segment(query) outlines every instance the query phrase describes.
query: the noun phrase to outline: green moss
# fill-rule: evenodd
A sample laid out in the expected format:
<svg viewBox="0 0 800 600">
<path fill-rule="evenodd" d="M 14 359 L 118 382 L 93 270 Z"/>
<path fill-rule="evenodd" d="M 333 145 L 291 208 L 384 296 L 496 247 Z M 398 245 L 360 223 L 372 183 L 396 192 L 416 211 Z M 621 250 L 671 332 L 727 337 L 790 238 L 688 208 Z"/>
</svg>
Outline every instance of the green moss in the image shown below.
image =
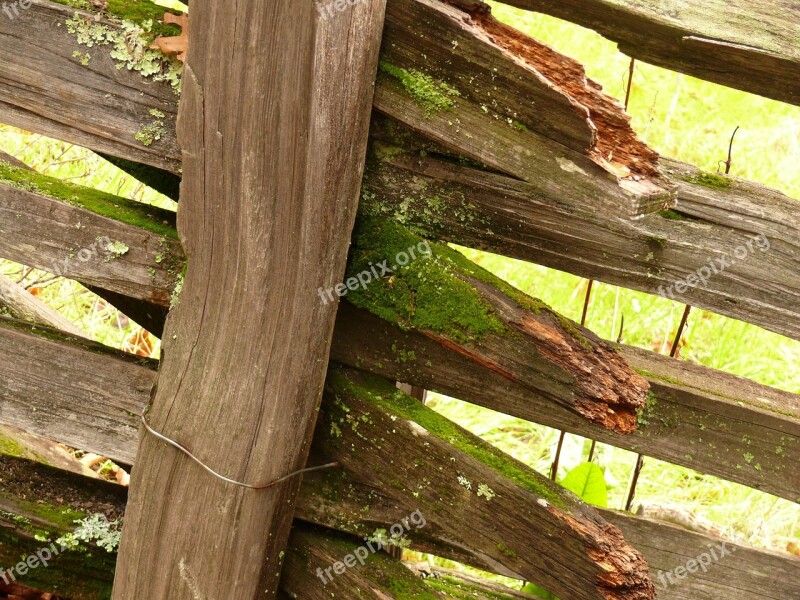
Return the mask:
<svg viewBox="0 0 800 600">
<path fill-rule="evenodd" d="M 657 214 L 663 218 L 674 220 L 687 221 L 696 220 L 684 214 L 671 209 L 667 210 L 661 211 Z"/>
<path fill-rule="evenodd" d="M 5 436 L 0 431 L 0 454 L 6 455 L 19 458 L 27 458 L 27 451 L 15 440 Z"/>
<path fill-rule="evenodd" d="M 412 98 L 424 111 L 429 116 L 437 112 L 452 110 L 455 106 L 454 98 L 460 96 L 459 91 L 442 82 L 438 83 L 430 76 L 415 70 L 408 70 L 395 66 L 385 60 L 380 62 L 380 72 L 398 81 Z"/>
<path fill-rule="evenodd" d="M 728 177 L 723 175 L 706 172 L 698 172 L 698 173 L 690 176 L 684 177 L 683 180 L 689 183 L 695 184 L 714 189 L 728 189 L 732 187 L 732 180 Z"/>
<path fill-rule="evenodd" d="M 454 600 L 475 600 L 475 598 L 480 598 L 488 600 L 513 600 L 516 596 L 499 592 L 488 591 L 484 589 L 475 587 L 466 582 L 447 576 L 436 578 L 427 578 L 425 582 L 427 586 L 443 595 L 446 598 Z"/>
<path fill-rule="evenodd" d="M 154 120 L 153 122 L 142 126 L 134 135 L 134 138 L 142 144 L 147 147 L 160 140 L 168 133 L 164 126 L 164 122 L 159 120 Z"/>
<path fill-rule="evenodd" d="M 178 239 L 177 233 L 173 227 L 153 218 L 153 209 L 146 205 L 107 193 L 69 183 L 0 161 L 0 182 L 16 188 L 36 193 L 86 209 L 96 214 L 149 231 L 156 234 Z"/>
<path fill-rule="evenodd" d="M 354 237 L 354 244 L 348 269 L 348 278 L 367 272 L 380 273 L 379 264 L 385 261 L 392 271 L 349 293 L 348 298 L 352 303 L 402 327 L 435 332 L 460 341 L 479 338 L 489 333 L 501 333 L 505 329 L 490 307 L 473 287 L 459 277 L 469 261 L 460 254 L 441 244 L 429 244 L 402 226 L 389 220 L 364 216 L 358 222 Z M 412 247 L 418 256 L 403 267 L 393 262 L 400 252 L 408 253 Z M 431 256 L 426 256 L 426 247 L 431 249 Z M 473 265 L 470 270 L 479 269 Z"/>
<path fill-rule="evenodd" d="M 155 4 L 149 0 L 107 0 L 108 10 L 103 14 L 111 20 L 127 20 L 138 25 L 142 25 L 152 21 L 152 31 L 153 35 L 174 36 L 180 35 L 181 31 L 179 27 L 161 22 L 165 13 L 170 12 L 167 8 Z M 96 13 L 97 12 L 87 0 L 53 0 L 57 3 L 88 12 Z"/>
<path fill-rule="evenodd" d="M 377 406 L 390 414 L 418 424 L 431 434 L 511 480 L 518 485 L 545 499 L 557 507 L 568 510 L 560 487 L 517 462 L 497 448 L 470 434 L 449 420 L 424 405 L 414 398 L 398 390 L 382 378 L 368 374 L 359 374 L 358 382 L 353 381 L 341 371 L 333 370 L 329 380 L 335 392 L 339 392 L 343 395 L 350 395 L 370 405 Z"/>
</svg>

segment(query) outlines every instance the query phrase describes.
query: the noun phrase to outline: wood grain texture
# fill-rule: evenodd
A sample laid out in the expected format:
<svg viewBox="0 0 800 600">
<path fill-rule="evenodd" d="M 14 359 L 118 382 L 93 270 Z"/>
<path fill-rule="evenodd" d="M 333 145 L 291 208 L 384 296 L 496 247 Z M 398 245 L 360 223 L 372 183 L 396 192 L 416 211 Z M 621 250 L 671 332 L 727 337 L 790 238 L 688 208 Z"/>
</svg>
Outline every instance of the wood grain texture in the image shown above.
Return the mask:
<svg viewBox="0 0 800 600">
<path fill-rule="evenodd" d="M 0 324 L 0 422 L 83 450 L 95 452 L 126 464 L 132 464 L 136 454 L 136 442 L 140 424 L 138 418 L 147 402 L 155 376 L 156 362 L 134 357 L 86 340 L 2 318 Z"/>
<path fill-rule="evenodd" d="M 703 2 L 687 0 L 515 0 L 506 0 L 506 4 L 545 13 L 595 30 L 618 44 L 621 52 L 646 62 L 730 87 L 800 106 L 800 84 L 796 76 L 800 65 L 800 6 L 793 0 L 711 0 Z"/>
<path fill-rule="evenodd" d="M 654 398 L 639 416 L 636 435 L 618 435 L 586 420 L 558 401 L 522 380 L 514 381 L 470 358 L 421 334 L 406 331 L 343 302 L 338 315 L 332 354 L 337 361 L 407 382 L 524 419 L 568 431 L 749 486 L 795 501 L 800 499 L 800 418 L 797 396 L 710 369 L 633 348 L 621 348 L 623 358 L 649 381 Z M 147 404 L 154 373 L 119 355 L 100 359 L 80 345 L 40 339 L 27 325 L 18 330 L 8 326 L 1 339 L 8 340 L 8 351 L 4 353 L 1 422 L 130 464 L 134 457 L 138 416 Z M 117 383 L 110 387 L 105 378 L 106 370 L 119 374 Z M 78 365 L 100 361 L 99 367 L 83 372 Z M 52 373 L 52 385 L 47 377 L 27 378 L 26 373 Z M 87 420 L 75 418 L 75 414 L 94 416 Z M 91 390 L 91 405 L 87 405 L 86 390 Z"/>
<path fill-rule="evenodd" d="M 1 373 L 0 381 L 9 382 L 3 393 L 2 422 L 18 423 L 43 436 L 57 437 L 66 431 L 73 443 L 114 456 L 132 457 L 136 450 L 135 428 L 139 425 L 138 415 L 147 402 L 149 385 L 156 373 L 117 356 L 73 376 L 75 391 L 74 401 L 64 394 L 64 383 L 40 375 L 62 369 L 58 356 L 72 365 L 92 365 L 97 356 L 79 346 L 77 340 L 56 342 L 27 334 L 21 343 L 11 348 L 30 348 L 31 357 L 11 353 L 0 362 L 9 371 Z M 376 528 L 386 528 L 420 507 L 413 495 L 399 498 L 393 484 L 396 453 L 376 452 L 374 458 L 392 461 L 387 467 L 356 478 L 357 471 L 306 474 L 299 499 L 298 517 L 360 535 L 372 534 Z M 775 573 L 789 573 L 796 568 L 796 559 L 743 549 L 705 574 L 693 576 L 682 586 L 659 592 L 659 598 L 688 600 L 696 590 L 698 599 L 739 598 L 731 590 L 761 589 L 767 598 L 781 599 L 787 584 L 793 584 Z M 658 570 L 671 570 L 703 552 L 715 540 L 661 523 L 656 524 L 631 516 L 603 511 L 603 516 L 616 524 L 634 547 L 643 551 L 652 569 L 654 582 L 659 586 Z M 513 570 L 457 542 L 429 518 L 429 523 L 412 537 L 415 548 L 509 576 L 523 577 Z M 671 413 L 670 399 L 664 399 L 655 380 L 651 380 L 659 399 L 649 423 L 641 425 L 645 435 L 653 431 L 642 444 L 630 449 L 654 449 L 654 454 L 668 459 L 690 445 L 680 438 L 675 441 L 672 454 L 659 455 L 666 443 L 658 437 L 672 438 L 671 429 L 658 422 L 662 419 L 681 418 L 690 413 Z M 512 390 L 497 387 L 490 377 L 481 377 L 487 398 L 508 398 L 526 408 L 515 413 L 521 415 L 541 414 L 545 422 L 553 419 L 530 392 L 518 401 Z M 731 444 L 724 445 L 726 428 L 735 421 L 725 416 L 729 405 L 715 418 L 699 419 L 702 433 L 711 441 L 721 437 L 723 442 L 713 441 L 722 455 Z M 86 405 L 86 389 L 111 390 L 110 385 L 100 378 L 105 371 L 113 373 L 119 383 L 105 399 L 98 392 L 90 408 L 95 418 L 74 421 L 69 415 Z M 786 452 L 784 468 L 778 471 L 782 478 L 796 481 L 797 441 L 784 440 Z M 53 385 L 32 390 L 19 387 L 26 361 L 43 382 L 54 381 Z M 427 449 L 392 442 L 392 448 L 402 448 L 403 464 L 414 464 L 416 451 L 423 453 L 419 460 L 429 461 Z M 9 391 L 19 390 L 19 404 L 37 418 L 31 419 L 12 408 L 18 400 Z M 683 394 L 684 401 L 695 407 L 708 403 L 703 397 Z M 113 408 L 115 399 L 128 396 L 135 399 L 123 410 Z M 753 420 L 755 411 L 745 404 L 739 424 Z M 47 355 L 43 345 L 57 346 L 50 365 L 40 359 Z M 753 396 L 766 402 L 764 386 L 753 385 Z M 702 368 L 683 365 L 703 376 L 700 381 L 708 383 Z M 731 432 L 730 439 L 749 435 L 740 428 Z M 310 461 L 315 464 L 325 460 L 325 455 L 313 454 Z M 340 428 L 347 440 L 354 433 L 352 428 Z M 735 378 L 728 378 L 745 390 L 748 383 Z M 393 337 L 401 347 L 408 348 L 406 339 Z M 360 356 L 363 363 L 371 349 L 367 345 Z M 130 382 L 140 376 L 143 383 L 134 388 Z M 661 374 L 663 367 L 646 364 L 653 371 Z M 420 357 L 429 356 L 422 348 L 415 348 Z M 782 406 L 781 398 L 773 398 L 774 406 Z M 0 348 L 10 347 L 4 335 Z M 37 398 L 36 402 L 23 404 L 22 399 Z M 502 411 L 504 405 L 485 403 Z M 669 363 L 668 359 L 653 357 L 658 362 Z M 317 435 L 324 435 L 326 428 L 318 428 Z M 751 438 L 760 449 L 761 439 Z M 117 421 L 105 428 L 101 423 Z M 597 432 L 577 431 L 589 436 Z M 721 385 L 720 393 L 731 388 Z M 15 413 L 24 416 L 16 421 Z M 566 423 L 567 418 L 552 424 Z"/>
<path fill-rule="evenodd" d="M 743 180 L 707 174 L 685 164 L 667 161 L 663 169 L 680 187 L 674 212 L 647 215 L 635 221 L 618 219 L 601 208 L 595 200 L 587 201 L 575 189 L 572 177 L 551 180 L 548 186 L 558 188 L 559 193 L 432 155 L 419 156 L 426 144 L 408 135 L 396 134 L 390 152 L 379 150 L 367 167 L 363 208 L 397 217 L 423 235 L 524 260 L 600 281 L 667 297 L 757 325 L 800 340 L 800 228 L 800 202 L 775 191 Z M 694 275 L 702 268 L 710 275 L 703 284 Z M 385 141 L 385 126 L 372 128 Z M 692 276 L 694 285 L 677 285 Z"/>
<path fill-rule="evenodd" d="M 76 36 L 68 32 L 66 22 L 76 13 L 75 9 L 45 0 L 33 0 L 29 9 L 20 11 L 16 19 L 3 18 L 0 23 L 0 118 L 2 122 L 110 154 L 175 172 L 180 171 L 180 158 L 174 129 L 178 100 L 170 85 L 153 81 L 125 68 L 119 70 L 108 46 L 89 47 L 78 44 Z M 161 139 L 147 145 L 136 139 L 136 133 L 155 122 L 161 121 Z M 121 31 L 120 26 L 101 20 L 109 28 Z M 149 111 L 156 111 L 164 116 L 156 119 Z M 87 55 L 91 58 L 85 66 L 82 62 Z"/>
<path fill-rule="evenodd" d="M 299 519 L 358 535 L 367 535 L 379 528 L 386 528 L 421 507 L 428 521 L 427 525 L 409 536 L 412 549 L 437 555 L 485 570 L 518 579 L 530 579 L 520 572 L 519 564 L 545 551 L 549 540 L 535 540 L 523 548 L 505 547 L 520 555 L 512 559 L 506 554 L 499 562 L 481 548 L 482 537 L 476 533 L 484 528 L 481 520 L 473 520 L 463 528 L 470 533 L 463 538 L 450 530 L 451 510 L 440 512 L 421 505 L 413 490 L 399 489 L 396 473 L 407 465 L 427 464 L 429 460 L 428 437 L 420 433 L 403 445 L 403 461 L 387 461 L 383 467 L 368 475 L 361 469 L 347 468 L 339 472 L 315 473 L 305 476 L 296 514 Z M 718 600 L 722 598 L 745 600 L 754 597 L 776 600 L 792 598 L 800 592 L 800 582 L 794 575 L 800 568 L 800 559 L 789 555 L 748 548 L 722 539 L 693 532 L 668 524 L 611 510 L 597 509 L 600 517 L 614 524 L 630 544 L 645 556 L 659 600 Z M 673 574 L 673 586 L 665 575 L 708 552 L 713 547 L 720 560 L 713 560 L 705 572 L 698 570 L 679 580 Z M 433 477 L 431 481 L 439 482 L 441 499 L 449 497 L 446 490 L 455 495 L 467 496 L 467 492 L 452 478 L 452 468 L 448 479 Z M 492 524 L 504 518 L 503 499 L 499 495 L 490 501 Z M 360 435 L 349 428 L 342 428 L 342 447 Z M 319 461 L 327 457 L 329 447 L 320 447 Z M 370 461 L 381 461 L 381 452 L 369 456 Z M 728 554 L 723 556 L 719 548 L 723 543 Z M 517 507 L 509 514 L 516 515 Z"/>
<path fill-rule="evenodd" d="M 546 189 L 554 173 L 568 173 L 577 193 L 584 198 L 607 198 L 606 211 L 621 217 L 635 217 L 655 211 L 669 203 L 673 190 L 657 171 L 658 154 L 638 139 L 622 106 L 589 80 L 580 64 L 486 15 L 472 15 L 438 0 L 394 0 L 389 3 L 374 107 L 458 154 L 506 174 Z"/>
<path fill-rule="evenodd" d="M 541 388 L 508 377 L 423 335 L 403 330 L 345 302 L 340 306 L 332 351 L 333 360 L 524 419 L 574 433 L 740 483 L 795 501 L 800 500 L 800 413 L 797 396 L 717 371 L 637 349 L 623 348 L 622 355 L 632 368 L 648 378 L 653 398 L 639 415 L 636 434 L 619 435 L 586 420 L 548 397 Z"/>
<path fill-rule="evenodd" d="M 184 169 L 178 225 L 189 264 L 179 304 L 168 319 L 160 373 L 148 415 L 153 428 L 193 449 L 199 459 L 231 478 L 253 484 L 281 478 L 305 465 L 322 390 L 336 307 L 321 303 L 316 289 L 333 285 L 343 275 L 363 170 L 372 97 L 385 7 L 384 2 L 359 3 L 330 19 L 322 19 L 313 4 L 290 1 L 230 3 L 218 0 L 193 5 L 190 49 L 185 66 L 179 127 Z M 230 486 L 202 471 L 185 456 L 151 436 L 143 436 L 138 454 L 113 596 L 119 600 L 148 596 L 176 599 L 274 597 L 291 522 L 297 478 L 270 489 L 259 491 Z"/>
<path fill-rule="evenodd" d="M 31 294 L 27 290 L 4 275 L 0 273 L 0 307 L 5 307 L 15 319 L 27 320 L 57 329 L 70 334 L 85 337 L 85 333 L 58 312 Z"/>
<path fill-rule="evenodd" d="M 76 280 L 86 285 L 98 287 L 163 306 L 169 306 L 173 290 L 183 267 L 183 254 L 179 242 L 170 236 L 175 217 L 173 213 L 107 194 L 100 198 L 95 191 L 75 186 L 71 187 L 72 200 L 63 200 L 47 194 L 47 188 L 20 189 L 0 180 L 0 256 L 17 262 Z M 141 225 L 153 223 L 152 231 Z M 108 243 L 119 243 L 115 251 Z"/>
<path fill-rule="evenodd" d="M 594 509 L 580 502 L 577 497 L 409 397 L 381 378 L 334 367 L 329 374 L 312 456 L 339 461 L 348 479 L 381 481 L 375 489 L 400 498 L 399 504 L 416 507 L 406 513 L 398 511 L 392 521 L 396 523 L 418 511 L 428 522 L 437 524 L 446 540 L 520 574 L 525 580 L 536 581 L 560 597 L 575 599 L 650 599 L 654 597 L 647 566 L 638 552 L 628 545 L 616 528 L 608 526 Z M 351 520 L 350 515 L 329 512 L 330 521 Z M 402 449 L 402 459 L 397 461 L 387 447 Z M 411 540 L 426 528 L 413 528 L 405 535 Z M 361 508 L 365 516 L 371 511 L 369 503 Z"/>
</svg>

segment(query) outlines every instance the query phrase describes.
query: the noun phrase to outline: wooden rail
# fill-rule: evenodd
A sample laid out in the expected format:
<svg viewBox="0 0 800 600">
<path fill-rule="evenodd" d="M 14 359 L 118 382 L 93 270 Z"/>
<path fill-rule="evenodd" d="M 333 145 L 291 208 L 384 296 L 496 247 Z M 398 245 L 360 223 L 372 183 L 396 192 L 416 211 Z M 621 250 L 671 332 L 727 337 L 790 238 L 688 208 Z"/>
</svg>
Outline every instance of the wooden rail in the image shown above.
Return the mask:
<svg viewBox="0 0 800 600">
<path fill-rule="evenodd" d="M 503 0 L 506 4 L 549 14 L 595 30 L 618 44 L 623 53 L 646 62 L 720 84 L 800 106 L 800 84 L 796 76 L 800 66 L 800 7 L 792 0 L 714 0 L 702 2 L 679 0 L 645 0 L 634 2 L 623 0 Z"/>
</svg>

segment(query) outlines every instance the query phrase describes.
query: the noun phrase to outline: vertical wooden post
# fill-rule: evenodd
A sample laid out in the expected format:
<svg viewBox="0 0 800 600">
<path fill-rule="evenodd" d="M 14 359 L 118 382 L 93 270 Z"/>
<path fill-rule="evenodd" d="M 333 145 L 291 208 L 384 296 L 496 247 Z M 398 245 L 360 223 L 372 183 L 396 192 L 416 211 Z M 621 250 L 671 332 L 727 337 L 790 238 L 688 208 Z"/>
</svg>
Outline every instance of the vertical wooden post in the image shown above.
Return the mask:
<svg viewBox="0 0 800 600">
<path fill-rule="evenodd" d="M 190 263 L 179 302 L 167 321 L 161 369 L 146 418 L 155 430 L 188 448 L 199 460 L 227 477 L 252 484 L 275 480 L 305 465 L 324 380 L 336 308 L 334 301 L 325 303 L 317 289 L 334 286 L 342 279 L 363 171 L 371 105 L 386 0 L 352 3 L 324 15 L 311 0 L 241 0 L 192 2 L 189 56 L 185 68 L 179 126 L 184 165 L 178 228 Z M 182 452 L 143 431 L 132 484 L 113 596 L 115 600 L 142 598 L 213 600 L 264 598 L 275 595 L 299 481 L 299 477 L 266 490 L 251 490 L 228 484 L 209 474 Z"/>
</svg>

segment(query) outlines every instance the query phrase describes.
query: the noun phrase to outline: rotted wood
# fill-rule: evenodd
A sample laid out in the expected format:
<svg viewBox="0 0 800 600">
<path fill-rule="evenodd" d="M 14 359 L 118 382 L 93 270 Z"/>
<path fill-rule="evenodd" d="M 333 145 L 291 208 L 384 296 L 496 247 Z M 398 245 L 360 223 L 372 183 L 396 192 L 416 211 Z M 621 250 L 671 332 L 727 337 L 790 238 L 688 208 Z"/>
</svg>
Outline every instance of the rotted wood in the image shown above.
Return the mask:
<svg viewBox="0 0 800 600">
<path fill-rule="evenodd" d="M 77 550 L 65 549 L 59 541 L 63 535 L 74 533 L 81 520 L 95 516 L 112 523 L 124 514 L 127 491 L 121 486 L 63 471 L 37 463 L 0 454 L 0 581 L 16 582 L 68 597 L 72 600 L 101 600 L 109 598 L 116 555 L 91 543 L 80 542 Z M 16 565 L 32 556 L 33 568 L 18 569 Z"/>
<path fill-rule="evenodd" d="M 797 396 L 718 371 L 642 350 L 620 347 L 621 355 L 633 370 L 648 379 L 652 396 L 636 418 L 637 432 L 632 435 L 620 435 L 589 421 L 543 394 L 541 389 L 522 378 L 514 380 L 475 361 L 471 356 L 443 346 L 428 336 L 402 329 L 345 302 L 340 305 L 331 357 L 338 362 L 376 373 L 393 380 L 399 380 L 520 418 L 577 434 L 743 484 L 795 501 L 800 500 L 800 413 Z"/>
<path fill-rule="evenodd" d="M 344 272 L 362 177 L 385 2 L 357 3 L 329 20 L 320 16 L 314 4 L 286 0 L 237 3 L 215 0 L 193 4 L 179 120 L 184 169 L 178 227 L 188 260 L 185 284 L 167 324 L 159 376 L 147 414 L 152 429 L 193 449 L 198 460 L 235 481 L 256 486 L 282 479 L 305 466 L 322 391 L 337 305 L 321 303 L 316 289 L 336 284 Z M 183 600 L 233 597 L 244 600 L 275 596 L 292 518 L 293 501 L 300 483 L 297 476 L 259 490 L 229 484 L 207 473 L 183 454 L 148 433 L 141 436 L 112 598 L 120 600 L 149 596 Z"/>
<path fill-rule="evenodd" d="M 46 0 L 31 0 L 28 8 L 19 10 L 15 18 L 3 18 L 0 23 L 0 121 L 106 153 L 178 173 L 181 162 L 175 132 L 178 96 L 169 83 L 142 76 L 141 72 L 127 68 L 128 53 L 133 64 L 147 60 L 144 41 L 155 36 L 142 32 L 142 23 L 148 17 L 157 21 L 164 15 L 164 9 L 155 5 L 137 6 L 133 26 L 123 26 L 122 21 L 127 15 L 112 15 L 107 12 L 96 21 L 95 14 Z M 87 40 L 92 27 L 116 34 L 121 43 L 118 47 L 95 42 L 91 47 L 78 43 L 79 30 L 67 23 L 74 20 L 76 13 L 85 24 L 81 27 Z M 164 71 L 170 68 L 170 61 L 163 60 L 157 70 Z M 126 55 L 125 62 L 112 57 L 112 51 Z M 122 61 L 123 68 L 116 67 Z"/>
<path fill-rule="evenodd" d="M 374 105 L 379 112 L 387 114 L 454 152 L 536 186 L 545 194 L 559 191 L 552 186 L 553 173 L 568 173 L 575 196 L 600 204 L 611 214 L 633 217 L 659 210 L 670 201 L 672 188 L 657 170 L 658 154 L 638 139 L 622 106 L 601 91 L 598 85 L 587 79 L 582 65 L 484 14 L 471 14 L 439 0 L 393 0 L 388 6 L 381 65 Z"/>
<path fill-rule="evenodd" d="M 396 512 L 392 522 L 401 523 L 403 518 L 415 525 L 405 528 L 405 536 L 411 540 L 428 526 L 421 522 L 435 523 L 444 538 L 532 581 L 536 581 L 560 597 L 579 599 L 642 599 L 654 597 L 646 563 L 614 527 L 609 527 L 595 510 L 581 503 L 575 496 L 432 411 L 378 377 L 351 370 L 334 368 L 329 375 L 312 456 L 325 456 L 340 463 L 347 477 L 358 480 L 384 478 L 392 483 L 375 489 L 402 499 L 403 507 L 415 506 L 409 513 Z M 332 509 L 327 515 L 333 527 L 338 519 L 351 520 L 349 516 Z M 402 461 L 386 449 L 390 447 L 403 449 Z M 370 511 L 370 503 L 361 507 L 365 517 Z M 311 504 L 323 505 L 322 499 Z"/>
<path fill-rule="evenodd" d="M 620 347 L 622 359 L 649 381 L 652 398 L 636 415 L 637 434 L 619 436 L 571 410 L 572 391 L 566 386 L 563 402 L 556 402 L 524 376 L 537 371 L 518 362 L 517 372 L 522 374 L 516 381 L 474 359 L 474 355 L 444 345 L 421 333 L 406 331 L 346 302 L 340 306 L 331 354 L 337 361 L 446 394 L 517 417 L 554 427 L 730 480 L 795 501 L 800 499 L 800 417 L 796 396 L 734 376 L 642 350 Z M 135 434 L 154 374 L 133 362 L 98 357 L 69 341 L 44 340 L 24 324 L 1 335 L 10 349 L 0 366 L 3 384 L 0 417 L 2 421 L 46 437 L 130 463 L 135 455 Z M 28 370 L 53 376 L 31 378 L 38 386 L 34 391 L 17 381 Z M 95 377 L 101 373 L 120 373 L 114 386 Z M 99 359 L 103 363 L 83 371 L 74 365 L 92 364 Z M 92 390 L 92 409 L 88 409 L 86 389 Z M 91 413 L 92 419 L 76 419 L 74 415 Z M 62 384 L 61 375 L 69 374 Z"/>
<path fill-rule="evenodd" d="M 800 86 L 796 74 L 800 68 L 800 6 L 792 0 L 714 0 L 703 2 L 683 0 L 644 0 L 636 2 L 621 0 L 508 0 L 506 4 L 549 14 L 595 30 L 618 44 L 620 51 L 636 59 L 730 87 L 800 106 Z"/>
<path fill-rule="evenodd" d="M 614 218 L 595 203 L 572 193 L 573 178 L 562 178 L 552 183 L 562 191 L 553 196 L 530 184 L 456 162 L 397 122 L 376 120 L 373 124 L 373 155 L 364 184 L 364 209 L 399 218 L 424 236 L 513 257 L 615 285 L 656 294 L 760 326 L 800 340 L 800 234 L 800 202 L 762 186 L 731 177 L 705 173 L 688 165 L 665 160 L 664 171 L 680 188 L 674 210 L 648 215 L 635 221 Z"/>
<path fill-rule="evenodd" d="M 537 182 L 545 189 L 553 171 L 569 173 L 582 197 L 604 203 L 607 211 L 628 217 L 656 211 L 674 196 L 672 186 L 661 178 L 656 168 L 657 154 L 638 140 L 621 105 L 601 92 L 579 64 L 485 15 L 474 17 L 461 9 L 437 0 L 394 0 L 389 3 L 381 72 L 376 85 L 375 108 L 413 125 L 459 153 L 526 181 Z M 78 45 L 63 25 L 74 11 L 45 0 L 36 0 L 23 17 L 5 25 L 7 37 L 23 31 L 27 52 L 11 52 L 2 58 L 8 72 L 0 71 L 0 81 L 7 80 L 8 89 L 26 85 L 27 95 L 10 92 L 4 95 L 4 118 L 12 124 L 74 142 L 110 155 L 180 173 L 174 130 L 175 97 L 169 85 L 134 73 L 119 74 L 107 48 L 89 49 Z M 63 116 L 82 113 L 64 110 L 64 101 L 70 106 L 74 97 L 76 105 L 96 108 L 89 124 Z M 53 49 L 36 46 L 36 39 L 58 40 Z M 118 35 L 122 30 L 118 24 L 101 20 L 104 27 Z M 147 147 L 140 141 L 155 131 L 160 137 Z M 41 60 L 21 62 L 19 57 L 30 55 Z M 87 66 L 81 62 L 87 51 L 93 56 Z"/>
<path fill-rule="evenodd" d="M 585 419 L 617 433 L 628 434 L 636 429 L 637 411 L 645 407 L 649 386 L 642 376 L 634 372 L 609 344 L 558 314 L 540 301 L 523 294 L 445 245 L 428 243 L 398 224 L 387 219 L 361 216 L 354 233 L 347 281 L 369 274 L 370 265 L 388 266 L 384 275 L 348 292 L 349 301 L 406 329 L 415 331 L 453 353 L 466 357 L 475 369 L 494 373 L 509 381 L 521 383 Z M 414 249 L 426 253 L 404 266 L 401 254 Z"/>
<path fill-rule="evenodd" d="M 800 560 L 790 555 L 748 548 L 721 538 L 700 534 L 671 525 L 621 512 L 597 508 L 599 515 L 618 527 L 627 542 L 645 555 L 659 600 L 717 600 L 721 598 L 748 598 L 754 595 L 772 600 L 782 600 L 800 593 L 800 582 L 791 576 L 800 566 Z M 376 451 L 368 459 L 375 462 L 385 461 L 383 467 L 368 475 L 354 469 L 305 476 L 296 513 L 296 518 L 360 536 L 372 534 L 376 529 L 387 528 L 404 516 L 420 508 L 428 521 L 425 526 L 409 535 L 412 549 L 430 553 L 481 569 L 521 580 L 526 577 L 506 559 L 498 562 L 487 556 L 479 545 L 483 537 L 475 534 L 477 521 L 464 526 L 469 533 L 466 538 L 454 537 L 444 524 L 452 517 L 448 508 L 441 513 L 428 511 L 419 501 L 413 490 L 404 491 L 398 487 L 397 470 L 405 467 Z M 403 465 L 428 464 L 429 447 L 425 445 L 429 437 L 419 433 L 404 446 Z M 524 560 L 535 554 L 541 554 L 546 544 L 533 539 L 522 551 L 516 550 Z M 446 476 L 421 480 L 426 485 L 439 485 L 444 489 L 458 487 L 459 483 Z M 342 429 L 341 445 L 346 445 L 363 434 L 360 428 L 354 432 L 350 427 Z M 694 559 L 694 572 L 680 572 L 681 578 L 675 578 L 675 569 L 686 567 Z M 487 510 L 497 515 L 505 514 L 498 504 Z M 695 567 L 701 556 L 706 565 L 705 571 Z M 321 449 L 320 459 L 328 455 L 327 447 Z"/>
<path fill-rule="evenodd" d="M 4 258 L 127 296 L 168 307 L 184 265 L 183 254 L 174 229 L 175 214 L 167 211 L 0 163 L 0 255 Z"/>
</svg>

